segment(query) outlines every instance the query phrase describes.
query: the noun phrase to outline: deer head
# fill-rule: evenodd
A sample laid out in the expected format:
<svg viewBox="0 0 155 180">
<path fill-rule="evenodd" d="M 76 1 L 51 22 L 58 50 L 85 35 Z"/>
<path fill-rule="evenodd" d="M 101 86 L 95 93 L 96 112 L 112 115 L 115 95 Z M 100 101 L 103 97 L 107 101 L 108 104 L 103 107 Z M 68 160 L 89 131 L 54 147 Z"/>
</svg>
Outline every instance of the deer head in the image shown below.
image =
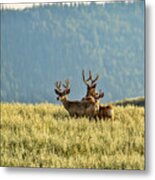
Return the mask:
<svg viewBox="0 0 155 180">
<path fill-rule="evenodd" d="M 102 98 L 104 96 L 104 92 L 100 93 L 102 92 L 98 93 L 96 90 L 96 84 L 97 86 L 96 82 L 99 78 L 99 75 L 95 75 L 97 76 L 93 79 L 91 71 L 89 71 L 89 76 L 87 80 L 85 77 L 84 71 L 83 69 L 82 74 L 83 82 L 86 84 L 87 88 L 87 92 L 86 97 L 92 96 L 93 98 L 98 99 Z"/>
<path fill-rule="evenodd" d="M 94 97 L 96 101 L 97 101 L 102 98 L 103 98 L 104 94 L 104 92 L 100 90 L 99 93 L 97 93 Z"/>
<path fill-rule="evenodd" d="M 62 101 L 67 99 L 67 96 L 70 92 L 70 81 L 68 80 L 65 81 L 66 84 L 63 84 L 64 89 L 63 91 L 61 85 L 62 87 L 62 81 L 58 82 L 55 83 L 56 88 L 54 89 L 56 94 L 58 95 L 57 100 L 58 100 Z"/>
</svg>

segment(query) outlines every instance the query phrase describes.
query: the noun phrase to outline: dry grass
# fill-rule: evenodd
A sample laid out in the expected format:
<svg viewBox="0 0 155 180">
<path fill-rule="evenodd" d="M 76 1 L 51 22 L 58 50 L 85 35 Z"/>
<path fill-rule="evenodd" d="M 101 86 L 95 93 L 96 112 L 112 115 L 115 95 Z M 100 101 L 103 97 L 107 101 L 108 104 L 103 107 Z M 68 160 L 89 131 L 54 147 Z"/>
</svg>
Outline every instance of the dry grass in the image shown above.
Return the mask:
<svg viewBox="0 0 155 180">
<path fill-rule="evenodd" d="M 144 170 L 144 108 L 135 106 L 117 107 L 114 108 L 115 112 L 115 120 L 113 121 L 105 120 L 107 121 L 90 121 L 86 118 L 70 118 L 68 114 L 62 106 L 54 105 L 46 103 L 33 105 L 19 104 L 13 104 L 1 103 L 1 122 L 0 126 L 1 132 L 1 166 L 43 167 L 62 168 L 90 168 L 113 169 L 137 169 Z"/>
</svg>

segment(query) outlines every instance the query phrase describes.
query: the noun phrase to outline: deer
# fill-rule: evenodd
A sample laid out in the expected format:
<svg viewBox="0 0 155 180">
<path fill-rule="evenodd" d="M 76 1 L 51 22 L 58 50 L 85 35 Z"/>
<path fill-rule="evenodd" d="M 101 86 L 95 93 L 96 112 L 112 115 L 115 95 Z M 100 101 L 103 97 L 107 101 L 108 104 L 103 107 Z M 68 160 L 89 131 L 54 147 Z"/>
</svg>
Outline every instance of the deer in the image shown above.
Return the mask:
<svg viewBox="0 0 155 180">
<path fill-rule="evenodd" d="M 57 98 L 58 101 L 59 99 L 62 103 L 64 107 L 68 112 L 71 117 L 75 116 L 76 117 L 86 116 L 90 118 L 96 117 L 98 115 L 99 111 L 99 104 L 94 101 L 76 101 L 78 100 L 72 101 L 68 100 L 68 97 L 67 97 L 70 92 L 70 81 L 66 79 L 65 84 L 63 84 L 64 89 L 62 91 L 62 81 L 58 82 L 58 80 L 55 84 L 56 88 L 54 89 L 56 94 L 58 95 Z M 99 96 L 95 98 L 100 98 L 101 95 L 97 95 Z"/>
<path fill-rule="evenodd" d="M 84 100 L 89 101 L 87 100 L 91 101 L 95 101 L 98 100 L 104 96 L 104 92 L 100 92 L 100 94 L 98 94 L 98 92 L 96 90 L 96 84 L 97 86 L 96 82 L 99 78 L 99 74 L 98 76 L 97 74 L 95 79 L 93 79 L 91 71 L 89 69 L 89 76 L 87 80 L 85 77 L 84 70 L 82 70 L 82 77 L 83 81 L 87 87 L 87 91 L 86 96 L 82 98 L 82 101 L 86 101 Z M 88 82 L 91 81 L 90 83 Z"/>
<path fill-rule="evenodd" d="M 100 104 L 99 109 L 99 111 L 97 117 L 100 119 L 114 119 L 114 111 L 112 105 L 109 105 L 105 106 Z"/>
<path fill-rule="evenodd" d="M 96 90 L 96 84 L 97 86 L 96 82 L 99 78 L 99 74 L 98 76 L 97 74 L 95 79 L 92 78 L 92 74 L 90 70 L 89 72 L 89 76 L 87 80 L 86 80 L 84 72 L 84 70 L 82 70 L 82 75 L 83 81 L 86 85 L 87 87 L 87 91 L 86 96 L 82 98 L 82 101 L 96 101 L 99 105 L 99 113 L 98 111 L 97 117 L 100 119 L 104 119 L 108 118 L 112 119 L 114 116 L 114 111 L 112 105 L 109 105 L 105 106 L 100 104 L 99 99 L 103 97 L 104 96 L 104 92 L 101 92 L 101 90 L 99 94 Z M 91 83 L 90 84 L 87 82 L 91 81 Z"/>
</svg>

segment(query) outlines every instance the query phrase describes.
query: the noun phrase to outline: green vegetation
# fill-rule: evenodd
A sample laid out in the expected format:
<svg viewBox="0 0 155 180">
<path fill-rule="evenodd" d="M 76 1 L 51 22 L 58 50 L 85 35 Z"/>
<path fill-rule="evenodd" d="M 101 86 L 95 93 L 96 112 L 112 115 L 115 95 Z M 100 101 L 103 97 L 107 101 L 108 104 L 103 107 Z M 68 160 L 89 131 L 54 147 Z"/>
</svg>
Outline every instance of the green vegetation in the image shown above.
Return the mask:
<svg viewBox="0 0 155 180">
<path fill-rule="evenodd" d="M 128 98 L 118 101 L 114 102 L 113 105 L 120 106 L 125 106 L 129 105 L 140 106 L 144 107 L 145 105 L 145 98 L 143 97 L 138 97 L 136 98 Z"/>
<path fill-rule="evenodd" d="M 90 168 L 113 169 L 144 169 L 144 108 L 142 107 L 131 106 L 121 107 L 114 107 L 115 113 L 115 121 L 105 120 L 98 121 L 92 120 L 90 121 L 86 118 L 70 118 L 67 112 L 62 106 L 49 104 L 48 103 L 32 105 L 32 104 L 17 104 L 2 103 L 1 106 L 1 150 L 1 166 L 15 166 L 32 167 L 75 168 Z"/>
<path fill-rule="evenodd" d="M 89 5 L 80 4 L 80 5 L 71 4 L 70 6 L 59 4 L 40 6 L 31 9 L 19 10 L 1 10 L 1 102 L 27 102 L 32 103 L 49 101 L 48 102 L 56 103 L 54 91 L 53 92 L 55 80 L 60 80 L 64 81 L 67 77 L 71 82 L 71 99 L 81 99 L 85 93 L 85 86 L 82 82 L 82 78 L 81 73 L 83 68 L 87 74 L 89 69 L 95 74 L 97 73 L 101 76 L 97 88 L 105 91 L 104 102 L 127 98 L 131 97 L 144 96 L 144 1 L 134 1 L 134 3 L 115 2 L 102 5 L 92 3 Z"/>
</svg>

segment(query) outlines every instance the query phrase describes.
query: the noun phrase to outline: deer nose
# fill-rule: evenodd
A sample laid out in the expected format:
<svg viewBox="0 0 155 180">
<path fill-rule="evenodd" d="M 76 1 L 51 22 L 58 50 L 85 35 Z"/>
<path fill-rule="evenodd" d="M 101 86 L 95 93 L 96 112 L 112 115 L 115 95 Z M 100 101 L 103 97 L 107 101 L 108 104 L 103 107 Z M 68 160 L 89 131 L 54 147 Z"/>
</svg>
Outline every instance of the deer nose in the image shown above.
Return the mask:
<svg viewBox="0 0 155 180">
<path fill-rule="evenodd" d="M 55 98 L 58 100 L 59 100 L 59 97 Z"/>
</svg>

